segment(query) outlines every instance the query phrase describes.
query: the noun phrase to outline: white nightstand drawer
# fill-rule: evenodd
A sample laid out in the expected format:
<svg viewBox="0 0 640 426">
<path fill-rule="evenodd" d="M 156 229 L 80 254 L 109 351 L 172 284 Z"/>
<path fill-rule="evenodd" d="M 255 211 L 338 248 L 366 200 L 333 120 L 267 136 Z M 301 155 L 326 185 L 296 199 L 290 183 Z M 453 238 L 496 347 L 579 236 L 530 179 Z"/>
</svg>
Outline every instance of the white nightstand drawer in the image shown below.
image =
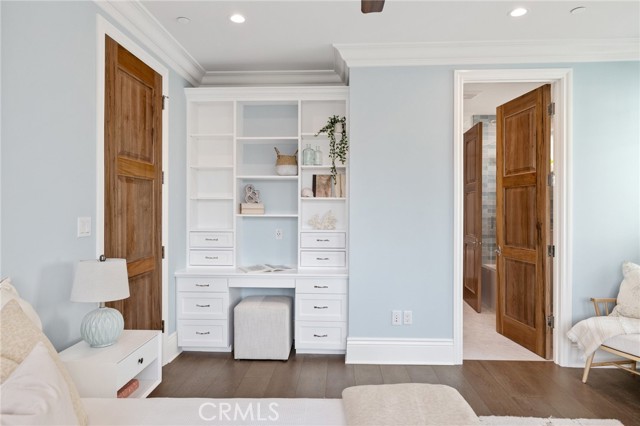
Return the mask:
<svg viewBox="0 0 640 426">
<path fill-rule="evenodd" d="M 195 291 L 200 292 L 227 292 L 227 278 L 197 277 L 181 277 L 177 279 L 177 291 L 182 292 L 184 291 L 191 292 Z"/>
<path fill-rule="evenodd" d="M 197 248 L 218 248 L 233 247 L 233 232 L 190 232 L 189 237 L 189 241 L 190 247 Z"/>
<path fill-rule="evenodd" d="M 182 347 L 224 347 L 229 345 L 228 338 L 228 321 L 224 320 L 185 320 L 179 322 L 178 329 L 178 345 Z"/>
<path fill-rule="evenodd" d="M 227 319 L 229 302 L 229 298 L 228 293 L 213 293 L 181 292 L 178 295 L 177 319 Z"/>
<path fill-rule="evenodd" d="M 343 251 L 301 251 L 300 258 L 300 266 L 307 267 L 346 267 L 346 253 Z"/>
<path fill-rule="evenodd" d="M 116 388 L 118 389 L 125 385 L 130 380 L 137 375 L 157 359 L 157 345 L 147 343 L 119 362 L 117 369 L 118 370 L 117 377 Z"/>
<path fill-rule="evenodd" d="M 308 278 L 296 279 L 296 293 L 307 293 L 330 294 L 347 294 L 347 280 L 345 279 Z"/>
<path fill-rule="evenodd" d="M 117 342 L 110 346 L 101 348 L 92 348 L 84 340 L 59 353 L 82 398 L 116 398 L 118 389 L 135 377 L 139 382 L 139 387 L 129 398 L 145 398 L 162 380 L 161 357 L 161 335 L 159 331 L 141 330 L 124 330 Z"/>
<path fill-rule="evenodd" d="M 301 248 L 332 248 L 343 249 L 346 245 L 346 235 L 344 232 L 328 233 L 317 233 L 301 232 Z"/>
<path fill-rule="evenodd" d="M 346 322 L 318 322 L 296 321 L 295 334 L 295 341 L 296 349 L 313 349 L 336 350 L 342 350 L 346 349 L 346 343 L 347 329 Z"/>
<path fill-rule="evenodd" d="M 306 294 L 296 294 L 296 320 L 307 321 L 347 321 L 347 295 L 336 295 L 330 294 L 326 295 Z"/>
<path fill-rule="evenodd" d="M 189 255 L 189 261 L 191 266 L 231 266 L 233 263 L 233 250 L 190 250 Z"/>
</svg>

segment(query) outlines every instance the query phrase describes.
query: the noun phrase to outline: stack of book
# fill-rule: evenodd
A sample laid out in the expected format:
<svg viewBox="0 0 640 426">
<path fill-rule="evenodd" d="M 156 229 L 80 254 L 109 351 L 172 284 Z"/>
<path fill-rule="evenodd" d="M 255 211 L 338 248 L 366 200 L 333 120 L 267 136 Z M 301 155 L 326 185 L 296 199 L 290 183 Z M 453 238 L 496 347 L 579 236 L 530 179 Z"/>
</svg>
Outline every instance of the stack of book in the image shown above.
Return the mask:
<svg viewBox="0 0 640 426">
<path fill-rule="evenodd" d="M 336 176 L 334 187 L 334 196 L 338 198 L 346 198 L 346 175 L 343 173 L 337 173 Z"/>
<path fill-rule="evenodd" d="M 264 207 L 264 203 L 241 203 L 240 206 L 240 214 L 262 215 L 265 213 Z"/>
<path fill-rule="evenodd" d="M 139 382 L 137 379 L 133 379 L 128 382 L 121 388 L 117 391 L 117 398 L 126 398 L 128 397 L 139 388 Z"/>
</svg>

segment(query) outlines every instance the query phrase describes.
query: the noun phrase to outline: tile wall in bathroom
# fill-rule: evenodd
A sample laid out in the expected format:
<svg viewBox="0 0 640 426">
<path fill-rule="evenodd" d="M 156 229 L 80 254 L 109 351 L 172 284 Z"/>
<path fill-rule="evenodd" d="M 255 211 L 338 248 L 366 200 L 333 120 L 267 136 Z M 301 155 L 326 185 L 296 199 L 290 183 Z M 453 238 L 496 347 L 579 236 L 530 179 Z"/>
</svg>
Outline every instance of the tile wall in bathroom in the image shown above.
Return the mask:
<svg viewBox="0 0 640 426">
<path fill-rule="evenodd" d="M 482 264 L 495 264 L 496 233 L 496 134 L 495 115 L 474 115 L 472 118 L 474 125 L 479 122 L 483 122 L 482 179 Z"/>
</svg>

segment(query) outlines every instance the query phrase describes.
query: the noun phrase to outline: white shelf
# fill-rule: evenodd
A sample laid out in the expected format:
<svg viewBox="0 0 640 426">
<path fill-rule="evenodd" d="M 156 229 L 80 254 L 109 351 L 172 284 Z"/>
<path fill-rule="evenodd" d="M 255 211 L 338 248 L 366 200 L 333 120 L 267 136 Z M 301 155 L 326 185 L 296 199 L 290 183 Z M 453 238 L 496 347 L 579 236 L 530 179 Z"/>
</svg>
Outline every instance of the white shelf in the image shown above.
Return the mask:
<svg viewBox="0 0 640 426">
<path fill-rule="evenodd" d="M 346 201 L 346 197 L 301 197 L 302 202 L 303 201 L 314 201 L 318 202 L 325 201 Z"/>
<path fill-rule="evenodd" d="M 232 232 L 235 230 L 232 228 L 191 228 L 190 227 L 189 232 Z"/>
<path fill-rule="evenodd" d="M 231 195 L 225 195 L 223 196 L 195 196 L 190 198 L 190 199 L 195 201 L 202 200 L 206 201 L 225 200 L 233 200 L 233 196 Z"/>
<path fill-rule="evenodd" d="M 277 180 L 294 181 L 298 179 L 298 176 L 290 176 L 270 175 L 242 175 L 235 177 L 239 180 Z"/>
<path fill-rule="evenodd" d="M 190 168 L 196 170 L 229 170 L 233 169 L 234 165 L 191 165 Z"/>
<path fill-rule="evenodd" d="M 283 140 L 295 142 L 299 139 L 297 136 L 280 136 L 258 137 L 246 137 L 237 137 L 236 140 L 240 142 L 246 142 L 244 141 L 255 142 L 264 142 L 283 141 Z"/>
<path fill-rule="evenodd" d="M 192 133 L 188 136 L 195 139 L 208 138 L 229 138 L 234 136 L 233 133 Z"/>
<path fill-rule="evenodd" d="M 302 165 L 299 167 L 303 170 L 321 170 L 325 171 L 326 170 L 330 170 L 332 166 L 330 165 Z M 346 169 L 346 165 L 335 165 L 336 169 Z"/>
<path fill-rule="evenodd" d="M 258 218 L 296 218 L 300 215 L 296 214 L 236 214 L 237 217 Z"/>
</svg>

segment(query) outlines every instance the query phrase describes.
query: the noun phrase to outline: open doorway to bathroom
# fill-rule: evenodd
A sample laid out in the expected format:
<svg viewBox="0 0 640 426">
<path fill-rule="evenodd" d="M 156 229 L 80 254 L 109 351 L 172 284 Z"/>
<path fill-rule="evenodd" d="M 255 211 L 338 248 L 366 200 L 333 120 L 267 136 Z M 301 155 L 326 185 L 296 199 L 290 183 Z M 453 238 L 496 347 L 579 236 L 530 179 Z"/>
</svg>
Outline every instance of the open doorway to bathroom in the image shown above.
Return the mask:
<svg viewBox="0 0 640 426">
<path fill-rule="evenodd" d="M 471 359 L 545 361 L 541 357 L 514 342 L 496 331 L 497 287 L 496 254 L 497 247 L 496 236 L 497 221 L 496 216 L 496 108 L 543 85 L 539 82 L 522 82 L 520 83 L 470 83 L 464 85 L 463 120 L 464 132 L 481 132 L 479 139 L 482 143 L 474 149 L 481 154 L 481 178 L 476 199 L 481 205 L 475 208 L 475 214 L 481 216 L 476 223 L 481 223 L 481 232 L 477 232 L 479 240 L 474 245 L 479 249 L 475 259 L 480 259 L 481 268 L 478 276 L 477 294 L 474 303 L 463 303 L 463 359 Z M 465 208 L 465 218 L 468 213 Z"/>
</svg>

